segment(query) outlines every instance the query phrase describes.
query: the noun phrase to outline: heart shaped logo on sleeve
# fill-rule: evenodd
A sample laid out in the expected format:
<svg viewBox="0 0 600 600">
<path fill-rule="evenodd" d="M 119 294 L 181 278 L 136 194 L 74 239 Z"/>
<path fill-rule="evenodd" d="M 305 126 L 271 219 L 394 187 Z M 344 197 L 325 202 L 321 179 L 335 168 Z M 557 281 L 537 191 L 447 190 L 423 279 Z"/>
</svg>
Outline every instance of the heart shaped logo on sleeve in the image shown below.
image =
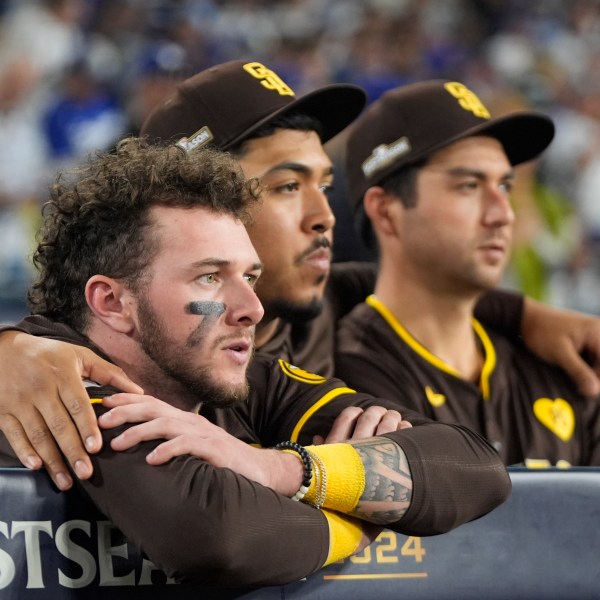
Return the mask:
<svg viewBox="0 0 600 600">
<path fill-rule="evenodd" d="M 561 398 L 557 398 L 553 400 L 549 398 L 540 398 L 534 402 L 533 409 L 535 415 L 540 422 L 564 442 L 568 442 L 572 437 L 575 427 L 575 415 L 572 406 L 565 400 Z"/>
</svg>

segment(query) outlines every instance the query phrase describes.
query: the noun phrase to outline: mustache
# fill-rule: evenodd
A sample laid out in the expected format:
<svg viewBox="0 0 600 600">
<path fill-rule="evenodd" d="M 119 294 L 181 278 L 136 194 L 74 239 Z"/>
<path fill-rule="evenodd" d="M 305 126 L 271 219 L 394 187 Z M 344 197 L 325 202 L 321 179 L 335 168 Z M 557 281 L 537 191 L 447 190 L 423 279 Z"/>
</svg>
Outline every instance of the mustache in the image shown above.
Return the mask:
<svg viewBox="0 0 600 600">
<path fill-rule="evenodd" d="M 510 245 L 512 241 L 512 236 L 509 232 L 505 231 L 498 230 L 484 236 L 482 239 L 482 244 L 498 242 Z"/>
<path fill-rule="evenodd" d="M 254 351 L 255 330 L 253 327 L 252 330 L 241 333 L 240 332 L 229 334 L 219 335 L 211 344 L 211 349 L 215 350 L 231 342 L 243 340 L 249 343 L 251 352 L 253 355 Z M 204 342 L 205 336 L 205 332 L 201 325 L 188 336 L 187 343 L 187 348 L 195 348 Z"/>
<path fill-rule="evenodd" d="M 252 348 L 254 345 L 255 331 L 253 327 L 252 330 L 247 331 L 243 333 L 239 333 L 225 334 L 217 337 L 213 343 L 214 347 L 225 345 L 230 342 L 242 340 L 249 343 Z"/>
<path fill-rule="evenodd" d="M 302 262 L 304 259 L 317 250 L 324 248 L 329 249 L 331 248 L 331 242 L 326 236 L 320 236 L 315 238 L 308 248 L 304 250 L 301 254 L 297 256 L 295 262 L 298 263 Z"/>
</svg>

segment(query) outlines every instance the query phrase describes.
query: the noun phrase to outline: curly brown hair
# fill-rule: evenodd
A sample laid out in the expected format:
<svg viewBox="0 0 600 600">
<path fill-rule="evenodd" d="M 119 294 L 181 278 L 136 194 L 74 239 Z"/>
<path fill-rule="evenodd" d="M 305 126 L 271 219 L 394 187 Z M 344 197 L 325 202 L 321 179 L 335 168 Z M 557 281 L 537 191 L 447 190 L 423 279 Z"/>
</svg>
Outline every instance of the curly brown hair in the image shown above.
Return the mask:
<svg viewBox="0 0 600 600">
<path fill-rule="evenodd" d="M 67 324 L 81 332 L 85 332 L 90 314 L 85 299 L 85 286 L 91 275 L 100 274 L 125 281 L 134 291 L 143 279 L 147 266 L 160 250 L 149 210 L 155 206 L 183 208 L 205 207 L 217 213 L 226 214 L 247 223 L 249 205 L 257 201 L 260 193 L 256 180 L 246 181 L 238 164 L 231 156 L 216 150 L 204 149 L 187 154 L 175 146 L 155 147 L 140 138 L 128 138 L 119 143 L 113 153 L 98 153 L 73 172 L 60 174 L 50 188 L 50 199 L 43 207 L 43 223 L 37 237 L 38 244 L 33 260 L 40 274 L 29 290 L 28 299 L 33 312 Z"/>
</svg>

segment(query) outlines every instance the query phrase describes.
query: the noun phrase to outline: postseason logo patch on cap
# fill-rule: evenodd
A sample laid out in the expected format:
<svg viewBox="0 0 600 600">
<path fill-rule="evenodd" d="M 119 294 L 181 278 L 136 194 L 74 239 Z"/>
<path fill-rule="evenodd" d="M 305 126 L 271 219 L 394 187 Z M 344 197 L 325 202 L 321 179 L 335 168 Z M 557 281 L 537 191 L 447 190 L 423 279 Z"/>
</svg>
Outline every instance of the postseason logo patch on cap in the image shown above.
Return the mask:
<svg viewBox="0 0 600 600">
<path fill-rule="evenodd" d="M 259 62 L 251 62 L 242 65 L 243 70 L 259 81 L 261 86 L 282 96 L 286 96 L 295 97 L 295 93 L 290 86 L 285 83 L 275 72 Z M 214 140 L 215 136 L 207 124 L 190 136 L 181 138 L 175 145 L 188 153 L 205 146 Z"/>
<path fill-rule="evenodd" d="M 411 146 L 408 138 L 405 136 L 388 145 L 382 144 L 373 149 L 371 154 L 362 164 L 362 170 L 365 176 L 370 177 L 379 171 L 385 168 L 399 157 L 411 152 Z"/>
<path fill-rule="evenodd" d="M 381 144 L 374 148 L 370 155 L 362 162 L 361 166 L 364 176 L 368 178 L 372 177 L 392 164 L 400 158 L 412 152 L 413 148 L 408 136 L 403 136 L 389 144 Z M 491 118 L 489 111 L 475 93 L 468 89 L 465 85 L 458 82 L 446 82 L 443 86 L 446 92 L 456 100 L 460 108 L 478 118 L 488 120 Z M 469 126 L 474 125 L 469 122 Z M 414 152 L 419 152 L 416 148 Z"/>
<path fill-rule="evenodd" d="M 208 126 L 205 126 L 188 138 L 184 137 L 179 140 L 176 144 L 176 146 L 182 149 L 188 154 L 194 150 L 203 147 L 215 138 Z"/>
</svg>

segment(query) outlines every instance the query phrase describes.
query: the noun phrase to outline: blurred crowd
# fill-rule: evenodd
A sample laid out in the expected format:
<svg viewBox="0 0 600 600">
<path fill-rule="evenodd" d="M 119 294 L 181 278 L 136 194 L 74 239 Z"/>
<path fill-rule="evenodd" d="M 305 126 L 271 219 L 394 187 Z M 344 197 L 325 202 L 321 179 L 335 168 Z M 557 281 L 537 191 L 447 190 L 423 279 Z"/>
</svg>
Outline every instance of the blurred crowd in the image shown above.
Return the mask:
<svg viewBox="0 0 600 600">
<path fill-rule="evenodd" d="M 148 112 L 182 79 L 215 63 L 238 58 L 265 61 L 301 94 L 327 82 L 353 82 L 365 87 L 372 101 L 388 88 L 423 79 L 446 78 L 461 81 L 476 90 L 496 115 L 517 108 L 536 108 L 554 117 L 558 135 L 541 161 L 521 167 L 514 199 L 517 221 L 512 262 L 505 285 L 553 304 L 600 314 L 600 93 L 600 0 L 231 0 L 0 0 L 0 295 L 0 321 L 25 313 L 24 296 L 32 274 L 29 257 L 41 204 L 55 172 L 97 149 L 108 149 L 122 136 L 136 133 Z M 336 259 L 364 258 L 370 256 L 355 240 L 340 181 L 334 203 L 340 220 L 336 235 Z M 335 160 L 342 158 L 343 138 L 329 145 Z"/>
</svg>

